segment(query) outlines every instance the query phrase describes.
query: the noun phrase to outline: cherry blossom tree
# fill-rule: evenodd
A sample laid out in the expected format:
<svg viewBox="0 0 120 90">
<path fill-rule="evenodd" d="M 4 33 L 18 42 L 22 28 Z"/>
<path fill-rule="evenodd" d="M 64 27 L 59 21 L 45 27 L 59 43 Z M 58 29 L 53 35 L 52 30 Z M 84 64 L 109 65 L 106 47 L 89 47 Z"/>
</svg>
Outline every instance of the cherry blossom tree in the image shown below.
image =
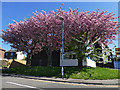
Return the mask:
<svg viewBox="0 0 120 90">
<path fill-rule="evenodd" d="M 22 21 L 24 22 L 19 21 L 21 22 L 17 22 L 13 20 L 13 21 L 15 24 L 16 25 L 10 24 L 9 23 L 9 27 L 10 29 L 3 30 L 2 37 L 2 38 L 4 41 L 12 44 L 11 47 L 15 48 L 20 51 L 23 51 L 27 53 L 27 65 L 31 64 L 30 63 L 30 59 L 32 55 L 33 54 L 37 51 L 40 51 L 41 50 L 41 46 L 38 45 L 39 40 L 36 38 L 40 38 L 36 35 L 39 33 L 35 32 L 36 28 L 34 28 L 34 23 L 33 25 L 34 21 L 33 23 L 31 19 L 32 18 Z"/>
<path fill-rule="evenodd" d="M 111 44 L 113 40 L 116 40 L 116 36 L 118 33 L 118 29 L 119 27 L 116 21 L 115 22 L 114 14 L 105 12 L 103 10 L 101 13 L 99 8 L 97 12 L 93 11 L 92 13 L 86 12 L 79 12 L 79 15 L 77 9 L 75 10 L 70 9 L 70 13 L 72 13 L 73 14 L 71 18 L 71 19 L 75 19 L 72 21 L 74 26 L 75 24 L 76 26 L 77 27 L 73 26 L 73 29 L 70 31 L 72 35 L 71 43 L 74 49 L 73 50 L 77 52 L 79 61 L 79 64 L 80 64 L 81 64 L 82 60 L 86 59 L 86 57 L 91 56 L 91 55 L 95 57 L 95 56 L 101 58 L 105 59 L 107 55 L 102 56 L 102 55 L 107 52 L 112 52 L 108 49 L 110 48 L 104 48 L 104 45 Z M 96 43 L 100 44 L 102 48 L 103 53 L 101 56 L 103 57 L 97 56 L 95 55 L 97 54 L 92 53 L 96 50 L 95 47 L 95 43 Z M 79 19 L 80 21 L 78 24 Z M 68 17 L 70 18 L 69 15 Z M 71 29 L 70 27 L 69 30 Z M 68 47 L 70 44 L 69 42 L 69 44 Z M 89 49 L 87 48 L 90 47 Z M 77 16 L 76 14 L 77 12 Z M 78 28 L 79 27 L 81 28 Z M 80 66 L 82 65 L 79 65 Z"/>
<path fill-rule="evenodd" d="M 90 12 L 80 11 L 78 8 L 73 10 L 70 7 L 69 10 L 71 11 L 62 10 L 62 7 L 61 7 L 55 11 L 50 11 L 50 13 L 46 13 L 46 12 L 42 10 L 41 12 L 33 12 L 34 15 L 29 18 L 24 19 L 23 23 L 22 21 L 18 22 L 14 21 L 13 20 L 14 24 L 9 24 L 9 28 L 11 29 L 2 30 L 2 38 L 4 41 L 12 44 L 12 47 L 16 48 L 19 50 L 25 51 L 27 53 L 28 57 L 27 61 L 29 62 L 30 60 L 31 55 L 33 55 L 38 52 L 39 52 L 43 49 L 45 49 L 48 56 L 48 64 L 50 67 L 52 63 L 51 60 L 52 51 L 60 48 L 61 47 L 62 35 L 62 20 L 60 20 L 60 17 L 64 18 L 64 42 L 65 44 L 71 42 L 72 42 L 80 57 L 78 57 L 79 61 L 79 62 L 90 54 L 91 54 L 93 48 L 95 43 L 102 43 L 106 45 L 108 43 L 112 43 L 112 40 L 114 40 L 117 38 L 115 37 L 118 33 L 118 25 L 116 21 L 115 22 L 114 14 L 105 12 L 103 10 L 101 13 L 99 8 L 97 11 Z M 89 49 L 87 49 L 87 47 L 92 47 Z M 67 45 L 66 47 L 63 48 L 67 48 Z"/>
<path fill-rule="evenodd" d="M 72 24 L 68 26 L 72 26 L 73 27 L 69 28 L 70 32 L 72 35 L 71 43 L 73 47 L 74 45 L 74 51 L 76 51 L 78 55 L 79 63 L 80 64 L 81 64 L 82 60 L 87 59 L 85 58 L 91 55 L 92 54 L 93 56 L 93 52 L 95 48 L 95 43 L 97 43 L 101 45 L 102 47 L 102 43 L 104 45 L 110 44 L 108 43 L 112 43 L 113 40 L 116 40 L 116 36 L 118 33 L 118 26 L 119 28 L 117 21 L 115 21 L 114 14 L 105 12 L 103 10 L 101 13 L 99 8 L 97 11 L 90 12 L 92 13 L 86 12 L 79 12 L 77 9 L 75 10 L 70 9 L 70 14 L 67 15 L 71 15 L 66 17 L 71 18 L 71 20 Z M 68 47 L 70 44 L 69 42 L 69 44 Z M 90 47 L 89 49 L 87 48 Z M 104 48 L 103 50 L 105 50 Z M 107 49 L 106 51 L 108 51 Z M 82 65 L 78 65 L 80 66 Z M 71 29 L 73 30 L 70 30 Z"/>
</svg>

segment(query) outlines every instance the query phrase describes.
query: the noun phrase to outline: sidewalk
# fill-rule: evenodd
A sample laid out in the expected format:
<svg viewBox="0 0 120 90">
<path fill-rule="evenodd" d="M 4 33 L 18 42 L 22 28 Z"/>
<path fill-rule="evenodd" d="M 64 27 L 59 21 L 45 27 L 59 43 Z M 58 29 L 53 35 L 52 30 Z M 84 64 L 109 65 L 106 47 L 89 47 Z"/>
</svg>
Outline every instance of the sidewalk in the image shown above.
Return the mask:
<svg viewBox="0 0 120 90">
<path fill-rule="evenodd" d="M 78 79 L 69 79 L 63 78 L 65 79 L 60 78 L 56 78 L 42 77 L 28 76 L 22 75 L 8 74 L 2 74 L 2 76 L 7 76 L 18 77 L 32 79 L 43 80 L 48 81 L 61 82 L 71 83 L 84 84 L 88 84 L 101 85 L 120 85 L 120 79 L 104 80 L 92 80 Z"/>
</svg>

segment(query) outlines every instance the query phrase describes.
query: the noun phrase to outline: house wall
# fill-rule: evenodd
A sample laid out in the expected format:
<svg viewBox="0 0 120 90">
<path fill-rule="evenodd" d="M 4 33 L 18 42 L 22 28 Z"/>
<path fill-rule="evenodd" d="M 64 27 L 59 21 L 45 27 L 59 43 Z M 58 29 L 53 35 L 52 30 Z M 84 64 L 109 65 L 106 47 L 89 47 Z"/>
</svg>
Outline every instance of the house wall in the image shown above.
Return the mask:
<svg viewBox="0 0 120 90">
<path fill-rule="evenodd" d="M 90 59 L 86 58 L 86 60 L 83 60 L 82 64 L 83 66 L 96 67 L 96 62 Z"/>
<path fill-rule="evenodd" d="M 17 60 L 21 60 L 25 58 L 24 54 L 22 53 L 24 52 L 16 52 L 17 56 Z"/>
<path fill-rule="evenodd" d="M 1 61 L 4 57 L 4 55 L 5 51 L 1 49 L 0 50 L 0 59 Z"/>
<path fill-rule="evenodd" d="M 15 58 L 13 59 L 17 58 L 17 56 L 16 52 L 5 52 L 4 57 L 4 58 L 8 59 L 12 59 Z"/>
</svg>

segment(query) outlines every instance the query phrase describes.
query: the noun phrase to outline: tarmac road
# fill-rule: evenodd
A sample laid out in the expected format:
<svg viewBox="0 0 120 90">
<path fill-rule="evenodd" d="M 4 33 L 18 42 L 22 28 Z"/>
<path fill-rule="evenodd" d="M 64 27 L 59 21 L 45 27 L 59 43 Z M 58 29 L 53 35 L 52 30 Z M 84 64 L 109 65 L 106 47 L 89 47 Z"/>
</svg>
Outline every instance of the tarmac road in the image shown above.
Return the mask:
<svg viewBox="0 0 120 90">
<path fill-rule="evenodd" d="M 18 90 L 19 87 L 19 90 L 25 90 L 23 89 L 28 90 L 33 90 L 31 89 L 35 90 L 33 89 L 44 90 L 50 90 L 48 89 L 52 90 L 56 90 L 56 88 L 59 88 L 63 90 L 65 89 L 74 90 L 74 89 L 76 90 L 81 88 L 85 89 L 83 88 L 92 88 L 92 89 L 93 90 L 93 88 L 96 88 L 96 89 L 101 88 L 101 90 L 103 90 L 103 88 L 107 88 L 105 90 L 107 89 L 112 90 L 118 90 L 118 86 L 116 84 L 115 86 L 109 85 L 98 85 L 82 84 L 70 83 L 64 82 L 60 82 L 50 81 L 42 80 L 28 79 L 29 78 L 25 79 L 27 78 L 16 77 L 6 76 L 2 76 L 2 87 L 3 89 L 1 90 Z M 4 89 L 5 88 L 7 89 Z"/>
</svg>

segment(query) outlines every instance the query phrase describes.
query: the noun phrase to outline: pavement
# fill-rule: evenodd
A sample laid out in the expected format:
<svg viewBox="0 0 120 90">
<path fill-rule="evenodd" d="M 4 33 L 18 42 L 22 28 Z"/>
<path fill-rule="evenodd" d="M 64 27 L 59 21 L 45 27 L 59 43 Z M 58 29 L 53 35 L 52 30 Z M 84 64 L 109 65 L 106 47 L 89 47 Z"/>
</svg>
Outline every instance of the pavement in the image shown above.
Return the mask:
<svg viewBox="0 0 120 90">
<path fill-rule="evenodd" d="M 116 79 L 104 80 L 96 80 L 82 79 L 74 79 L 68 78 L 70 79 L 62 78 L 55 78 L 51 77 L 53 78 L 49 77 L 43 77 L 29 76 L 23 75 L 9 74 L 2 74 L 2 76 L 7 76 L 18 77 L 31 79 L 42 80 L 48 81 L 61 82 L 71 83 L 80 84 L 85 84 L 98 85 L 120 85 L 120 79 Z"/>
</svg>

